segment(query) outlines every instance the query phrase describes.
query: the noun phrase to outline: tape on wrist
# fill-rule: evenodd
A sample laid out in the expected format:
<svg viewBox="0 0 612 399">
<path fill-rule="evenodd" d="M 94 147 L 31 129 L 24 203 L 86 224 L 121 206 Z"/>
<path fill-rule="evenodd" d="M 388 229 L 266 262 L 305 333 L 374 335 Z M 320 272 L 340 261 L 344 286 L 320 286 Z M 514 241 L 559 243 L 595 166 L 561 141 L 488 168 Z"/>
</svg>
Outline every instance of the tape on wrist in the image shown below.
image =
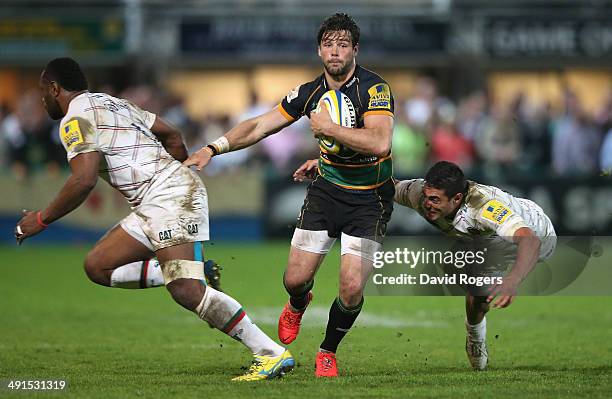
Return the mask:
<svg viewBox="0 0 612 399">
<path fill-rule="evenodd" d="M 222 154 L 228 152 L 229 152 L 230 148 L 229 143 L 226 137 L 225 136 L 221 136 L 221 137 L 209 144 L 207 147 L 211 147 L 211 145 L 214 149 L 213 152 L 217 152 L 214 155 Z"/>
</svg>

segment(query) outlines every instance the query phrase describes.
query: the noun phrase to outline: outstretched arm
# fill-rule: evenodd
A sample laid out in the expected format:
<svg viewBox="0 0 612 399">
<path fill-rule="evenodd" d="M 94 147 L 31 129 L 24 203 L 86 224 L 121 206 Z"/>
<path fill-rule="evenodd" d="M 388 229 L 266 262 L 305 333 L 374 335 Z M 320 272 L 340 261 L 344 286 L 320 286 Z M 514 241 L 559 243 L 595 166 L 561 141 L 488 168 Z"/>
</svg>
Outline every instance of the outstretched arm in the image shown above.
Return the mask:
<svg viewBox="0 0 612 399">
<path fill-rule="evenodd" d="M 497 295 L 497 298 L 492 307 L 500 308 L 504 308 L 508 306 L 512 303 L 519 285 L 535 267 L 539 258 L 539 253 L 541 245 L 541 240 L 535 234 L 533 230 L 527 227 L 522 227 L 517 229 L 513 236 L 513 241 L 518 245 L 516 259 L 513 266 L 506 276 L 503 277 L 503 283 L 494 287 L 487 300 L 490 303 Z"/>
<path fill-rule="evenodd" d="M 98 175 L 98 169 L 101 156 L 99 152 L 94 151 L 92 152 L 82 153 L 74 157 L 70 162 L 71 174 L 56 197 L 47 208 L 41 211 L 24 211 L 24 216 L 18 223 L 16 227 L 16 239 L 19 244 L 27 238 L 35 235 L 42 231 L 47 225 L 69 213 L 82 204 L 96 184 Z"/>
<path fill-rule="evenodd" d="M 418 205 L 418 198 L 422 190 L 422 180 L 418 179 L 414 179 L 406 180 L 401 181 L 394 178 L 393 177 L 393 181 L 395 186 L 395 192 L 394 201 L 399 204 L 413 209 L 416 209 Z"/>
<path fill-rule="evenodd" d="M 253 145 L 268 136 L 276 133 L 285 127 L 292 123 L 285 118 L 277 108 L 275 108 L 257 117 L 246 120 L 238 124 L 219 139 L 191 155 L 184 163 L 187 166 L 195 165 L 198 171 L 208 164 L 213 156 L 232 151 L 238 150 Z"/>
</svg>

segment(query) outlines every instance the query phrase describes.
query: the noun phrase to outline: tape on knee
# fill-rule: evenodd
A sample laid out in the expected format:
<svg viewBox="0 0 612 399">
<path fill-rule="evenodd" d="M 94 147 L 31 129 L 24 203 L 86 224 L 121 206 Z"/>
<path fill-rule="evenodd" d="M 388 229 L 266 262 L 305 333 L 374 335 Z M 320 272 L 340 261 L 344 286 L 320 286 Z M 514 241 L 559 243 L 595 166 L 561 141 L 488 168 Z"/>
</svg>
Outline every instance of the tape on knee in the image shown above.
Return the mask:
<svg viewBox="0 0 612 399">
<path fill-rule="evenodd" d="M 161 264 L 162 272 L 164 279 L 164 283 L 167 285 L 173 281 L 180 279 L 188 279 L 203 280 L 205 279 L 203 262 L 184 260 L 170 260 Z"/>
<path fill-rule="evenodd" d="M 374 254 L 382 249 L 382 244 L 372 240 L 364 238 L 351 236 L 344 233 L 341 234 L 341 255 L 348 254 L 355 255 L 373 262 L 374 260 Z"/>
<path fill-rule="evenodd" d="M 304 251 L 319 254 L 327 254 L 335 241 L 335 238 L 329 236 L 326 230 L 313 231 L 296 228 L 291 243 L 292 246 Z"/>
</svg>

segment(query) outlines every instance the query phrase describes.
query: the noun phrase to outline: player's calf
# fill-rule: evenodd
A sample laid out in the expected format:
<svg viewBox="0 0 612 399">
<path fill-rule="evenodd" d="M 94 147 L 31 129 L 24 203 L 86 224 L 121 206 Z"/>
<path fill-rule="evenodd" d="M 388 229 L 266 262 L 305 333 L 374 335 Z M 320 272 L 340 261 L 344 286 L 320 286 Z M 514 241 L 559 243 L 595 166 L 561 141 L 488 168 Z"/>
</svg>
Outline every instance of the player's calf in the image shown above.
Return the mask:
<svg viewBox="0 0 612 399">
<path fill-rule="evenodd" d="M 362 301 L 364 286 L 372 270 L 373 249 L 381 247 L 379 243 L 369 240 L 342 234 L 342 252 L 339 283 L 339 296 L 343 304 L 347 307 L 355 307 Z"/>
<path fill-rule="evenodd" d="M 286 272 L 283 281 L 286 290 L 290 297 L 289 301 L 290 309 L 294 312 L 303 312 L 312 298 L 311 291 L 314 285 L 314 280 L 307 281 L 297 280 L 288 278 Z"/>
<path fill-rule="evenodd" d="M 278 335 L 281 342 L 285 344 L 289 344 L 295 340 L 299 333 L 302 318 L 307 306 L 311 301 L 313 296 L 311 291 L 314 283 L 312 280 L 305 282 L 299 279 L 289 277 L 288 273 L 285 273 L 283 281 L 290 298 L 288 302 L 283 309 L 279 317 L 278 326 Z"/>
<path fill-rule="evenodd" d="M 360 276 L 354 276 L 350 278 L 341 279 L 339 289 L 339 297 L 344 305 L 348 307 L 353 307 L 359 305 L 363 298 L 363 288 L 361 278 Z"/>
<path fill-rule="evenodd" d="M 273 341 L 254 324 L 246 314 L 238 302 L 226 294 L 211 287 L 207 287 L 202 283 L 204 279 L 204 270 L 202 261 L 171 260 L 162 263 L 162 268 L 167 287 L 175 300 L 184 307 L 194 312 L 203 320 L 235 339 L 241 342 L 246 346 L 257 356 L 269 356 L 276 357 L 282 355 L 285 349 Z"/>
<path fill-rule="evenodd" d="M 287 268 L 283 277 L 283 283 L 290 297 L 279 317 L 278 326 L 278 336 L 282 343 L 288 344 L 294 341 L 299 333 L 302 317 L 306 308 L 312 299 L 312 289 L 316 272 L 335 239 L 330 237 L 326 231 L 313 231 L 296 228 L 292 239 Z"/>
<path fill-rule="evenodd" d="M 168 284 L 166 286 L 172 297 L 176 302 L 188 310 L 195 311 L 205 293 L 206 287 L 200 280 L 181 278 L 182 279 L 175 280 Z"/>
<path fill-rule="evenodd" d="M 490 305 L 487 301 L 487 296 L 475 296 L 469 293 L 466 296 L 466 317 L 469 324 L 475 325 L 481 322 L 490 308 Z"/>
<path fill-rule="evenodd" d="M 176 259 L 174 260 L 168 260 L 162 263 L 161 266 L 166 287 L 175 301 L 182 306 L 189 310 L 194 311 L 202 299 L 205 293 L 204 274 L 203 263 L 198 261 Z"/>
</svg>

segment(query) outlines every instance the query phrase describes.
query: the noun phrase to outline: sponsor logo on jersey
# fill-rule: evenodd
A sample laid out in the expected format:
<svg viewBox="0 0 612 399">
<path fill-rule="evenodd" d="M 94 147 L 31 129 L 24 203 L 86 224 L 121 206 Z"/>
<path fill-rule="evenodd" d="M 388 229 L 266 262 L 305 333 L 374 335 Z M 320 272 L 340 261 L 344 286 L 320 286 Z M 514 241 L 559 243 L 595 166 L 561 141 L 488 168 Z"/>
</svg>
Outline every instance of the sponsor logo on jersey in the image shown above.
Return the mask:
<svg viewBox="0 0 612 399">
<path fill-rule="evenodd" d="M 286 97 L 287 102 L 289 103 L 294 99 L 298 97 L 299 93 L 299 87 L 300 87 L 299 85 L 290 91 L 290 92 Z"/>
<path fill-rule="evenodd" d="M 497 200 L 490 200 L 485 206 L 482 215 L 485 219 L 491 220 L 497 224 L 501 224 L 512 214 L 511 210 Z"/>
<path fill-rule="evenodd" d="M 384 83 L 380 83 L 373 86 L 367 91 L 370 97 L 368 105 L 368 109 L 378 109 L 382 108 L 391 109 L 391 94 L 390 89 L 388 85 Z"/>
<path fill-rule="evenodd" d="M 80 129 L 79 124 L 77 120 L 72 120 L 62 126 L 61 127 L 61 138 L 63 142 L 68 150 L 72 149 L 74 146 L 80 144 L 84 142 L 83 136 Z"/>
</svg>

